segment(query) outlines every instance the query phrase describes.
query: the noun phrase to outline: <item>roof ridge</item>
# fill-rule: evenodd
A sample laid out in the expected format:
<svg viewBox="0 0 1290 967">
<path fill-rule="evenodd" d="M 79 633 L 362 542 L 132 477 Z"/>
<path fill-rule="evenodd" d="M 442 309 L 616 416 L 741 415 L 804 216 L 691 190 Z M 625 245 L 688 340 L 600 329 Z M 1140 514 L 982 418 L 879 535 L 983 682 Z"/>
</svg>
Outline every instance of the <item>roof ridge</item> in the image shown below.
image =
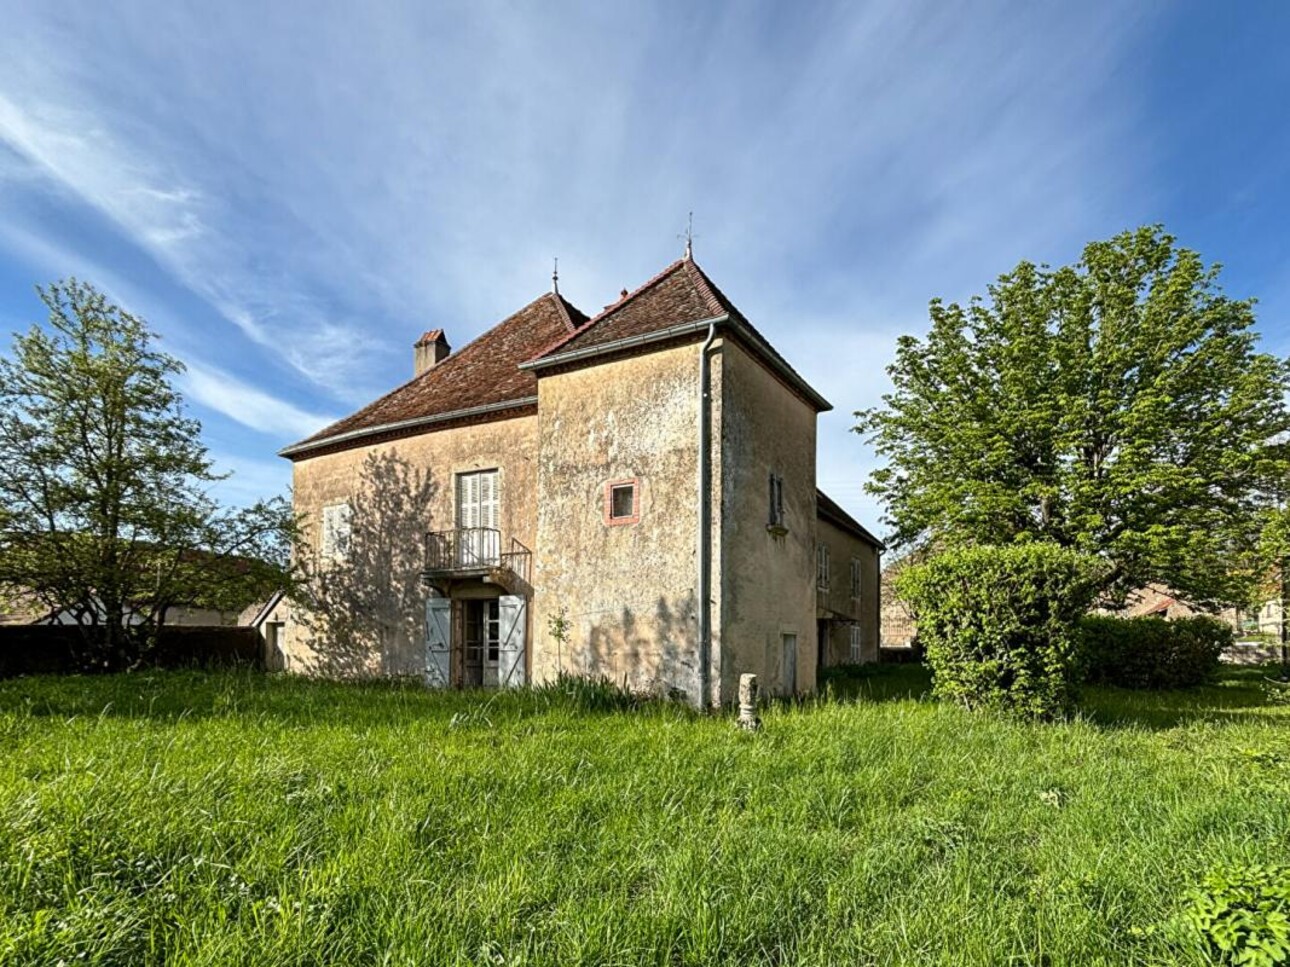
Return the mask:
<svg viewBox="0 0 1290 967">
<path fill-rule="evenodd" d="M 691 256 L 683 260 L 688 268 L 693 281 L 707 302 L 713 315 L 719 315 L 729 311 L 734 307 L 724 305 L 716 292 L 715 287 Z"/>
<path fill-rule="evenodd" d="M 546 293 L 553 298 L 560 314 L 565 322 L 567 327 L 571 332 L 577 329 L 577 324 L 573 323 L 572 315 L 569 310 L 572 309 L 580 315 L 586 317 L 584 313 L 570 302 L 561 294 L 557 292 Z"/>
<path fill-rule="evenodd" d="M 658 284 L 684 264 L 688 260 L 681 258 L 670 264 L 636 289 L 605 308 L 566 336 L 554 342 L 532 357 L 533 360 L 539 359 L 551 353 L 590 329 L 606 317 L 620 309 L 647 290 Z M 721 314 L 719 308 L 715 314 Z"/>
</svg>

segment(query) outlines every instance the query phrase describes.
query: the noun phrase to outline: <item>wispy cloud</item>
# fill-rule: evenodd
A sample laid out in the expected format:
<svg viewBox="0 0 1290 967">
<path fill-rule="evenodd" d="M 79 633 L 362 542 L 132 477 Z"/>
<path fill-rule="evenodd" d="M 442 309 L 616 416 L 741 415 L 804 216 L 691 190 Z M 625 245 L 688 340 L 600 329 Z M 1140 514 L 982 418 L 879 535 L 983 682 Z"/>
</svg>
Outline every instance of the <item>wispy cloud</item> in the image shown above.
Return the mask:
<svg viewBox="0 0 1290 967">
<path fill-rule="evenodd" d="M 227 478 L 215 484 L 212 489 L 222 502 L 235 506 L 247 506 L 259 500 L 280 496 L 287 496 L 290 473 L 282 461 L 250 458 L 232 453 L 220 451 L 210 454 L 216 472 L 228 474 Z"/>
<path fill-rule="evenodd" d="M 215 368 L 189 362 L 180 382 L 183 392 L 193 400 L 246 426 L 269 434 L 286 432 L 296 437 L 307 437 L 336 418 L 304 411 Z"/>
<path fill-rule="evenodd" d="M 558 254 L 564 291 L 591 312 L 678 255 L 686 211 L 695 209 L 699 259 L 727 292 L 839 409 L 821 423 L 822 464 L 845 503 L 871 522 L 878 509 L 850 493 L 870 463 L 862 442 L 845 434 L 850 411 L 875 401 L 895 332 L 920 326 L 928 296 L 965 296 L 1022 256 L 1065 258 L 1082 240 L 1117 227 L 1147 204 L 1136 169 L 1151 147 L 1134 143 L 1135 96 L 1116 76 L 1149 22 L 1113 3 L 1061 8 L 985 2 L 968 11 L 935 3 L 686 4 L 550 9 L 515 3 L 330 5 L 324 15 L 304 5 L 257 6 L 254 21 L 157 1 L 110 9 L 87 5 L 73 20 L 28 12 L 0 38 L 0 138 L 57 192 L 91 207 L 220 315 L 229 351 L 205 363 L 250 387 L 264 382 L 241 355 L 278 370 L 293 402 L 251 406 L 194 371 L 193 397 L 250 425 L 300 431 L 318 414 L 363 401 L 407 376 L 409 343 L 423 329 L 442 325 L 458 346 L 543 290 Z M 0 175 L 0 198 L 30 189 Z"/>
</svg>

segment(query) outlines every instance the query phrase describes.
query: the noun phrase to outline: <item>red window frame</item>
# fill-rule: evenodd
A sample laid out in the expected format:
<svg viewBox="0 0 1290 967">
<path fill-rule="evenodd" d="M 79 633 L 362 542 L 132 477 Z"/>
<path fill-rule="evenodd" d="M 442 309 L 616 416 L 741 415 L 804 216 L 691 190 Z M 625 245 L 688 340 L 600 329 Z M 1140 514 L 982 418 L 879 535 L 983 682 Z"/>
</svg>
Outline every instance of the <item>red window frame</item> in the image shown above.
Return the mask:
<svg viewBox="0 0 1290 967">
<path fill-rule="evenodd" d="M 639 478 L 627 478 L 607 482 L 604 489 L 604 498 L 603 513 L 604 523 L 608 526 L 619 526 L 639 523 L 641 499 Z M 624 517 L 614 517 L 612 513 L 613 507 L 613 493 L 616 488 L 630 486 L 632 490 L 632 515 Z"/>
</svg>

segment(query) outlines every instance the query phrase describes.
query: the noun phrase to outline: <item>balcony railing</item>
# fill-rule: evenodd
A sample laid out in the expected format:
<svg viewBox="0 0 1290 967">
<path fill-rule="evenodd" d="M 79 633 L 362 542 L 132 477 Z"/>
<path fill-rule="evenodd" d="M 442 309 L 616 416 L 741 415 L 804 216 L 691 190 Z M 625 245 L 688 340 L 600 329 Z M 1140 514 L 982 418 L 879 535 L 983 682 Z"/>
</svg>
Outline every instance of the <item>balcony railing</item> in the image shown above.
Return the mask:
<svg viewBox="0 0 1290 967">
<path fill-rule="evenodd" d="M 501 532 L 493 528 L 458 528 L 453 530 L 426 533 L 426 572 L 432 576 L 460 576 L 493 570 L 507 571 L 527 583 L 530 579 L 532 551 L 513 537 L 504 551 Z"/>
</svg>

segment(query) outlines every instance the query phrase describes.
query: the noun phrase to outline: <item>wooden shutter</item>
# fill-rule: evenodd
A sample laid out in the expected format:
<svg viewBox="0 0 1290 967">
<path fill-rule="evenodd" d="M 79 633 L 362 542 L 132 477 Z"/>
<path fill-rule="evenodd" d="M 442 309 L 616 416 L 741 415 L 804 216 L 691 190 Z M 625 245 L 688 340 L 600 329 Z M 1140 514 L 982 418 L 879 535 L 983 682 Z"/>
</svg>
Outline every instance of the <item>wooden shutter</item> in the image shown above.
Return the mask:
<svg viewBox="0 0 1290 967">
<path fill-rule="evenodd" d="M 498 472 L 494 470 L 478 474 L 479 482 L 479 527 L 494 528 L 499 528 L 499 509 Z"/>
<path fill-rule="evenodd" d="M 780 673 L 781 693 L 791 696 L 797 693 L 797 636 L 793 634 L 783 634 L 781 638 L 782 642 L 782 663 Z"/>
<path fill-rule="evenodd" d="M 350 532 L 350 507 L 348 503 L 325 506 L 322 512 L 321 543 L 321 554 L 327 558 L 346 557 Z"/>
<path fill-rule="evenodd" d="M 499 646 L 498 687 L 515 687 L 524 685 L 526 681 L 525 660 L 525 641 L 527 600 L 521 596 L 501 596 L 499 600 Z"/>
<path fill-rule="evenodd" d="M 440 597 L 429 597 L 426 606 L 426 672 L 427 684 L 433 687 L 448 687 L 450 683 L 451 641 L 451 599 Z"/>
<path fill-rule="evenodd" d="M 495 565 L 499 562 L 500 548 L 500 535 L 496 532 L 500 525 L 500 500 L 498 471 L 492 470 L 457 475 L 457 526 L 471 531 L 463 537 L 459 546 L 458 563 L 463 566 Z"/>
</svg>

